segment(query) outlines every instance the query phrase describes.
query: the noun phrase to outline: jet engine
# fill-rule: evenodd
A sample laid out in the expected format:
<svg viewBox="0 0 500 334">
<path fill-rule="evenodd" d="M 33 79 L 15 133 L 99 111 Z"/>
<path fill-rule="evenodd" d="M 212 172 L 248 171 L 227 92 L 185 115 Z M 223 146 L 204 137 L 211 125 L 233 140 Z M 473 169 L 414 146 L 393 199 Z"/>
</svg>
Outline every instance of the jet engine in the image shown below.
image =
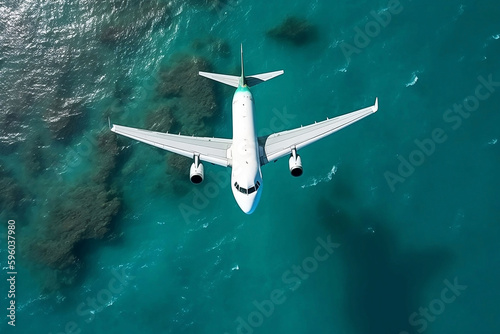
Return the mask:
<svg viewBox="0 0 500 334">
<path fill-rule="evenodd" d="M 191 165 L 190 172 L 190 179 L 193 184 L 197 184 L 201 183 L 204 179 L 204 168 L 203 163 L 199 162 L 199 158 L 197 155 L 195 158 L 195 162 Z"/>
<path fill-rule="evenodd" d="M 303 173 L 303 169 L 302 165 L 301 158 L 297 153 L 296 149 L 293 149 L 289 161 L 289 166 L 290 172 L 292 176 L 297 177 L 301 176 Z"/>
</svg>

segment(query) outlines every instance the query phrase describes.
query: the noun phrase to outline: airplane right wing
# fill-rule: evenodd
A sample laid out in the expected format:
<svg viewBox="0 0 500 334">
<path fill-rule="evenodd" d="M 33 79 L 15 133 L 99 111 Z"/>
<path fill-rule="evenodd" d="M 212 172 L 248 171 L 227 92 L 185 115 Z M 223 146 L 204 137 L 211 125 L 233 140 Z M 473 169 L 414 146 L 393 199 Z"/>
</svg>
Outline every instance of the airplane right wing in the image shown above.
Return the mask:
<svg viewBox="0 0 500 334">
<path fill-rule="evenodd" d="M 343 128 L 354 123 L 359 120 L 374 113 L 378 110 L 378 97 L 374 105 L 369 107 L 317 123 L 295 129 L 272 134 L 268 136 L 259 137 L 259 145 L 261 148 L 261 165 L 264 165 L 271 161 L 276 160 L 284 156 L 289 155 L 294 148 L 298 150 Z"/>
</svg>

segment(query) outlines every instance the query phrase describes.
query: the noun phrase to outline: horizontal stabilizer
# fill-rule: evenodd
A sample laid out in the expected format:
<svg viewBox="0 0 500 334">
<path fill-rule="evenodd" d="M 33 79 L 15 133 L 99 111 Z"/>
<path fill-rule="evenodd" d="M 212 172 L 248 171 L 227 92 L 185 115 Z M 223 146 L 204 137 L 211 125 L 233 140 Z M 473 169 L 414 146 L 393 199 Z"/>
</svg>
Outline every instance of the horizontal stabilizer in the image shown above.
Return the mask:
<svg viewBox="0 0 500 334">
<path fill-rule="evenodd" d="M 248 86 L 251 87 L 263 82 L 270 80 L 274 78 L 283 74 L 285 72 L 283 70 L 272 72 L 249 76 L 245 77 L 245 81 Z"/>
<path fill-rule="evenodd" d="M 236 88 L 239 86 L 240 77 L 236 76 L 217 74 L 214 73 L 202 72 L 200 70 L 199 75 L 228 85 L 232 86 Z"/>
<path fill-rule="evenodd" d="M 200 70 L 199 75 L 228 85 L 237 88 L 240 82 L 240 77 L 236 76 L 219 74 L 206 72 L 201 72 Z M 258 84 L 272 79 L 278 76 L 283 74 L 285 72 L 282 70 L 278 71 L 249 76 L 245 76 L 245 84 L 250 87 L 254 86 Z"/>
</svg>

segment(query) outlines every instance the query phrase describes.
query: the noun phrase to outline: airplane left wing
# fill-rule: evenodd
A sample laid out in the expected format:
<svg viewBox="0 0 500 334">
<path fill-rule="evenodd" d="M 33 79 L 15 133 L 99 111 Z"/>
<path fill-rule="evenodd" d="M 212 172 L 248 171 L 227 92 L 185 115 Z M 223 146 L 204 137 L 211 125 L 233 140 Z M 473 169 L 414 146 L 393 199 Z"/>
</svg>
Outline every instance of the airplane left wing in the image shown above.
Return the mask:
<svg viewBox="0 0 500 334">
<path fill-rule="evenodd" d="M 199 137 L 171 134 L 128 127 L 112 124 L 111 131 L 142 142 L 148 144 L 161 148 L 168 151 L 182 155 L 189 158 L 194 158 L 195 155 L 199 155 L 200 160 L 226 167 L 231 165 L 230 150 L 232 144 L 232 140 L 228 139 L 204 137 Z"/>
<path fill-rule="evenodd" d="M 361 119 L 377 111 L 378 109 L 378 99 L 376 99 L 375 104 L 372 106 L 330 119 L 320 122 L 291 130 L 275 133 L 269 136 L 259 137 L 259 145 L 261 148 L 261 165 L 264 165 L 271 161 L 273 161 L 290 154 L 293 148 L 298 150 L 347 126 L 352 124 Z"/>
</svg>

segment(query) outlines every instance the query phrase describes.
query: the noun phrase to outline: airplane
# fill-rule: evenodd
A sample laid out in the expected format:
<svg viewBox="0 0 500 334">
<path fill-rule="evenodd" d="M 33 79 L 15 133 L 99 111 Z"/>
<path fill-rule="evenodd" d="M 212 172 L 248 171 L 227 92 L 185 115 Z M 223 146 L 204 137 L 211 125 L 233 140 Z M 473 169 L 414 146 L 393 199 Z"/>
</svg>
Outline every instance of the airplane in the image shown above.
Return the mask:
<svg viewBox="0 0 500 334">
<path fill-rule="evenodd" d="M 111 131 L 153 146 L 193 159 L 190 169 L 190 179 L 193 184 L 200 184 L 204 178 L 204 169 L 203 162 L 232 168 L 231 177 L 231 190 L 238 205 L 244 213 L 249 214 L 254 212 L 260 200 L 264 185 L 262 175 L 261 167 L 284 156 L 289 156 L 289 169 L 292 176 L 297 177 L 303 174 L 302 162 L 298 151 L 304 147 L 374 113 L 378 110 L 378 97 L 374 105 L 333 118 L 294 129 L 280 132 L 257 138 L 254 123 L 254 112 L 255 108 L 254 99 L 249 88 L 283 74 L 284 70 L 255 75 L 244 76 L 243 46 L 241 46 L 241 75 L 237 76 L 203 72 L 199 72 L 200 76 L 232 86 L 236 88 L 232 103 L 232 117 L 233 139 L 189 136 L 178 134 L 164 133 L 128 127 L 109 123 Z"/>
</svg>

